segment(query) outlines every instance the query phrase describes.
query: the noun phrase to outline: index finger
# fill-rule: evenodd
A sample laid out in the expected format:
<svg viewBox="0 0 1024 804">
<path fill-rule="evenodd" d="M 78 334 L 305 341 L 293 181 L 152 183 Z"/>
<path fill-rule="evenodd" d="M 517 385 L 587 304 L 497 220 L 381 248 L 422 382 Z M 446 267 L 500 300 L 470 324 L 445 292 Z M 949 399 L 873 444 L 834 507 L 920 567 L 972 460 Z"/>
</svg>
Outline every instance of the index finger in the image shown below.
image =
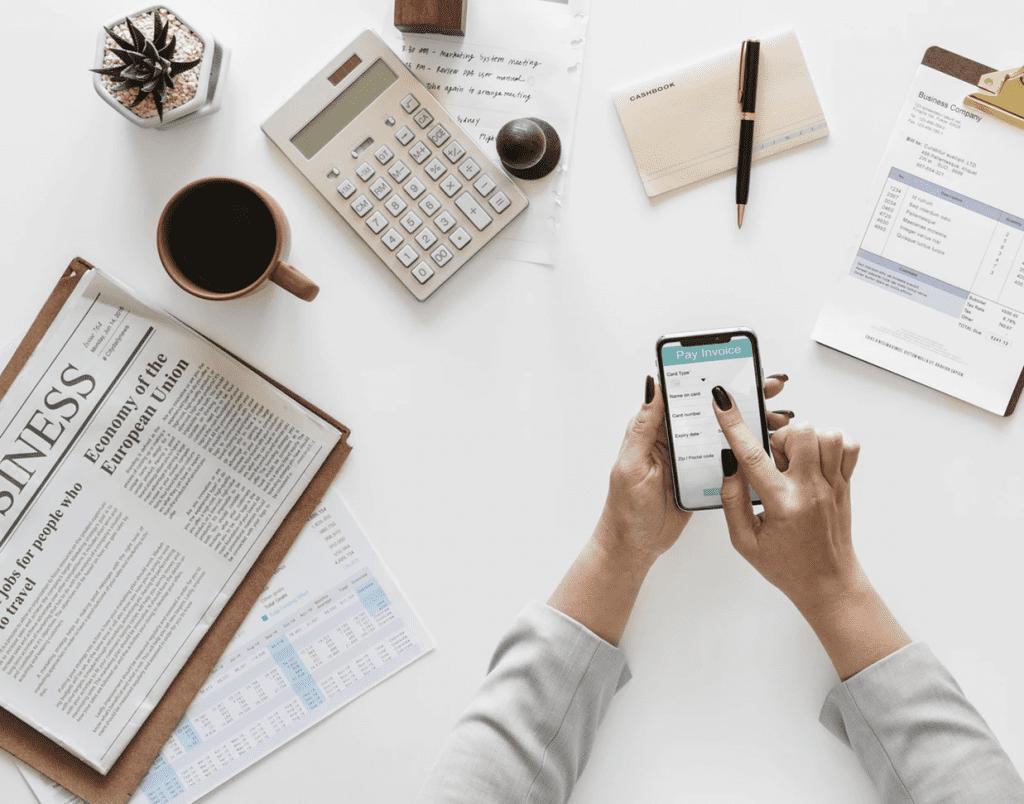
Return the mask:
<svg viewBox="0 0 1024 804">
<path fill-rule="evenodd" d="M 763 502 L 782 493 L 786 486 L 786 480 L 776 467 L 761 442 L 747 426 L 731 396 L 720 386 L 716 386 L 713 390 L 714 403 L 713 407 L 720 426 L 747 480 Z"/>
</svg>

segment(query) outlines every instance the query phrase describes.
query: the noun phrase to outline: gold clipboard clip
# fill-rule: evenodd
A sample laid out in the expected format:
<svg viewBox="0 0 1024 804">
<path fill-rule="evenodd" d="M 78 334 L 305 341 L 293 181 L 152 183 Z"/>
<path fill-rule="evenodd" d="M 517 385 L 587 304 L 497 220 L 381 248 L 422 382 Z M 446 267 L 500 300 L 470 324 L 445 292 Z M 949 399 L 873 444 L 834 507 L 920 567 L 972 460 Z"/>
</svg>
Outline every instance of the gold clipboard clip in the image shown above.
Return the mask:
<svg viewBox="0 0 1024 804">
<path fill-rule="evenodd" d="M 966 106 L 982 111 L 1024 129 L 1024 66 L 1018 69 L 998 71 L 982 75 L 978 82 L 980 92 L 969 95 L 963 100 Z"/>
</svg>

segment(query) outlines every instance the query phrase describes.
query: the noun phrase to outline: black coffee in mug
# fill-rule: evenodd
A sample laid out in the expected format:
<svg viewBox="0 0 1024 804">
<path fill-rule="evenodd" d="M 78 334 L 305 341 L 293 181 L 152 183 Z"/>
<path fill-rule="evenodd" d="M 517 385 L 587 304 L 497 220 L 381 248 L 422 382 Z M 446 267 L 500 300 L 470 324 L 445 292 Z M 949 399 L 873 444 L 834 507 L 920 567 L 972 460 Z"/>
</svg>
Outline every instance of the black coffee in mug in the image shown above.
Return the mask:
<svg viewBox="0 0 1024 804">
<path fill-rule="evenodd" d="M 274 260 L 277 238 L 274 216 L 261 197 L 244 185 L 233 181 L 210 180 L 196 185 L 182 194 L 168 211 L 165 223 L 166 245 L 175 264 L 187 279 L 201 288 L 214 293 L 232 293 L 246 288 L 259 280 Z"/>
</svg>

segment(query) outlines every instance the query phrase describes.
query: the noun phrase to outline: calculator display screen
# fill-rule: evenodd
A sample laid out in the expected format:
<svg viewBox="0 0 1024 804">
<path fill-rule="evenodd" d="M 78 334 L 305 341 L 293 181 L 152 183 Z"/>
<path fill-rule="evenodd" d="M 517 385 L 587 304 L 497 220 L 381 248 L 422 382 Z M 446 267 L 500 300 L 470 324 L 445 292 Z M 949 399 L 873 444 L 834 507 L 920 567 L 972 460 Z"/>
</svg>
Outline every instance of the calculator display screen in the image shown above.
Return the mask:
<svg viewBox="0 0 1024 804">
<path fill-rule="evenodd" d="M 317 153 L 389 87 L 397 80 L 397 75 L 379 58 L 354 82 L 318 114 L 290 140 L 307 160 Z"/>
</svg>

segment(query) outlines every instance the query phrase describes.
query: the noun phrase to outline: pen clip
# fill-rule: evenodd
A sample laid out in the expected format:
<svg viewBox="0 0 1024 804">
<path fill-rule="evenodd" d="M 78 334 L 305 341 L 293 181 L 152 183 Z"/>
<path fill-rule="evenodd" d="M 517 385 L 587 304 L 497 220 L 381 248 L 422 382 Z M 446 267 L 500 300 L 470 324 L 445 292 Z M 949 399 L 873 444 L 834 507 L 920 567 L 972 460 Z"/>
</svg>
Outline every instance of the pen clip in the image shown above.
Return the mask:
<svg viewBox="0 0 1024 804">
<path fill-rule="evenodd" d="M 744 40 L 741 46 L 738 87 L 738 103 L 742 104 L 743 100 L 743 92 L 745 72 L 746 62 L 746 51 L 748 40 Z"/>
</svg>

